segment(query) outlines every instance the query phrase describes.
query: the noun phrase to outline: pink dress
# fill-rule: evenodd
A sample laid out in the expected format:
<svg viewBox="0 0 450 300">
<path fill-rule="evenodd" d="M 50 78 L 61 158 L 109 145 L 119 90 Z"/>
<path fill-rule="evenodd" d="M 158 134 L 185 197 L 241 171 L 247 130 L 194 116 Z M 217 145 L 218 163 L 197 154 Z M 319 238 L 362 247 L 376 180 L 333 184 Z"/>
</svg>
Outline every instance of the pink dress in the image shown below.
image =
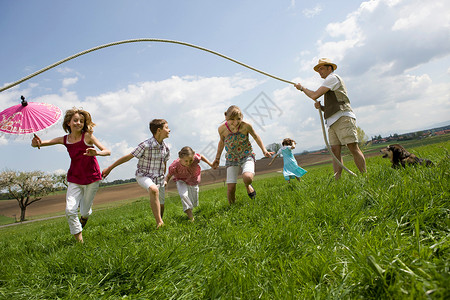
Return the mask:
<svg viewBox="0 0 450 300">
<path fill-rule="evenodd" d="M 169 174 L 173 176 L 173 181 L 184 181 L 187 185 L 194 186 L 199 184 L 201 180 L 201 169 L 199 165 L 201 158 L 200 154 L 196 153 L 194 156 L 193 161 L 191 165 L 187 167 L 182 165 L 179 158 L 174 161 L 169 167 Z"/>
<path fill-rule="evenodd" d="M 68 143 L 67 140 L 68 135 L 64 135 L 64 145 L 67 149 L 68 152 L 71 159 L 71 163 L 67 175 L 67 181 L 73 183 L 81 185 L 87 185 L 102 179 L 101 173 L 99 165 L 95 156 L 87 156 L 83 155 L 86 151 L 87 148 L 92 148 L 92 146 L 86 145 L 84 140 L 85 134 L 83 131 L 82 136 L 80 141 L 75 143 Z"/>
</svg>

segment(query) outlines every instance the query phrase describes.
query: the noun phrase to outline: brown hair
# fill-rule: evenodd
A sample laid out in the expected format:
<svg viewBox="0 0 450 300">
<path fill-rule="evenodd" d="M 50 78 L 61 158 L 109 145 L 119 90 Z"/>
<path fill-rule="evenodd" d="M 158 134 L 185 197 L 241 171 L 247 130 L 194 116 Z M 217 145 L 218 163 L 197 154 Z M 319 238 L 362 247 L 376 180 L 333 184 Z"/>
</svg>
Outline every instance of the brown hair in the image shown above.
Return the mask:
<svg viewBox="0 0 450 300">
<path fill-rule="evenodd" d="M 295 141 L 289 138 L 285 138 L 282 142 L 282 146 L 292 146 L 293 143 L 297 143 Z"/>
<path fill-rule="evenodd" d="M 93 132 L 93 128 L 96 124 L 92 122 L 92 119 L 90 113 L 82 109 L 79 109 L 75 107 L 71 109 L 67 110 L 65 114 L 63 123 L 62 125 L 65 132 L 71 133 L 71 130 L 69 125 L 68 125 L 75 114 L 78 114 L 84 117 L 84 125 L 82 131 L 91 133 Z"/>
<path fill-rule="evenodd" d="M 233 105 L 231 106 L 230 106 L 224 114 L 225 114 L 225 119 L 228 120 L 235 119 L 233 118 L 240 117 L 242 120 L 243 116 L 243 115 L 240 108 L 238 106 L 234 105 Z"/>
<path fill-rule="evenodd" d="M 164 126 L 164 125 L 168 123 L 166 120 L 162 119 L 153 119 L 149 124 L 149 128 L 152 134 L 155 135 L 156 135 L 158 129 L 162 129 Z"/>
<path fill-rule="evenodd" d="M 324 64 L 325 67 L 331 67 L 332 68 L 332 72 L 334 72 L 334 70 L 335 70 L 333 65 L 329 64 Z"/>
<path fill-rule="evenodd" d="M 179 157 L 180 158 L 187 156 L 194 156 L 195 152 L 194 151 L 191 147 L 187 146 L 183 147 L 178 153 Z"/>
</svg>

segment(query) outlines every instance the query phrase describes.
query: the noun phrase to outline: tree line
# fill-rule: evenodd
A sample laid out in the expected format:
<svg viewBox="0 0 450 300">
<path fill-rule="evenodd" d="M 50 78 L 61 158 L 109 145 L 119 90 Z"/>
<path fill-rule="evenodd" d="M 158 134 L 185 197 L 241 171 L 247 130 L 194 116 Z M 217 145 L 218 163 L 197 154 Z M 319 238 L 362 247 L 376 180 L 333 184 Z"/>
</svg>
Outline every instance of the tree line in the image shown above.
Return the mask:
<svg viewBox="0 0 450 300">
<path fill-rule="evenodd" d="M 44 197 L 54 192 L 66 189 L 68 185 L 65 173 L 59 174 L 47 174 L 42 171 L 33 171 L 26 172 L 6 170 L 0 173 L 0 200 L 9 200 L 16 199 L 21 210 L 20 221 L 25 221 L 26 209 L 31 204 L 40 200 Z M 102 182 L 99 186 L 107 186 L 128 183 L 137 181 L 133 178 L 130 179 L 122 180 L 121 179 L 110 182 Z"/>
</svg>

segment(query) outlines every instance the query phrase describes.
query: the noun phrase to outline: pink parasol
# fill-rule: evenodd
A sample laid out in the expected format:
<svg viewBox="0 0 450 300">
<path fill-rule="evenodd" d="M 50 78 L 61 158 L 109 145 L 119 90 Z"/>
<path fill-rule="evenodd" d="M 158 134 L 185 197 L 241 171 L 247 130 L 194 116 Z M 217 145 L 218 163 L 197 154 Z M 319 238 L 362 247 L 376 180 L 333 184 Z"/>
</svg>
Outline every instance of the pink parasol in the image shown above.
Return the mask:
<svg viewBox="0 0 450 300">
<path fill-rule="evenodd" d="M 57 123 L 62 114 L 61 110 L 55 105 L 45 103 L 27 102 L 23 96 L 21 96 L 22 102 L 19 104 L 6 109 L 0 113 L 0 135 L 7 135 L 26 136 L 24 135 L 35 133 L 48 128 Z"/>
</svg>

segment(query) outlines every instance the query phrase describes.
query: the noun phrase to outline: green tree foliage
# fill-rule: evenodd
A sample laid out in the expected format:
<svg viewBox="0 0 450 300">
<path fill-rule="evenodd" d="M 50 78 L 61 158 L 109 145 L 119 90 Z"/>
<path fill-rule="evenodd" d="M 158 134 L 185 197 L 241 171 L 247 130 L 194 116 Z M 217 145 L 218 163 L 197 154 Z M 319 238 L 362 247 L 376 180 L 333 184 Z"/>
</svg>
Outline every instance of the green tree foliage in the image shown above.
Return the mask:
<svg viewBox="0 0 450 300">
<path fill-rule="evenodd" d="M 68 187 L 67 177 L 67 173 L 55 173 L 52 175 L 52 179 L 55 185 L 56 189 L 64 189 Z"/>
<path fill-rule="evenodd" d="M 369 137 L 367 136 L 362 128 L 358 127 L 357 128 L 357 135 L 359 143 L 358 144 L 360 148 L 361 149 L 367 148 L 365 147 L 368 146 L 368 141 Z"/>
<path fill-rule="evenodd" d="M 53 191 L 55 183 L 51 175 L 47 175 L 41 171 L 24 172 L 12 171 L 5 171 L 0 174 L 0 190 L 6 190 L 9 197 L 9 199 L 16 199 L 20 207 L 21 211 L 20 221 L 25 221 L 25 214 L 27 206 L 37 201 L 41 200 L 43 196 L 47 195 Z"/>
<path fill-rule="evenodd" d="M 278 152 L 278 151 L 281 147 L 282 146 L 281 143 L 273 143 L 268 145 L 267 145 L 266 149 L 271 152 L 276 152 L 274 153 Z"/>
</svg>

